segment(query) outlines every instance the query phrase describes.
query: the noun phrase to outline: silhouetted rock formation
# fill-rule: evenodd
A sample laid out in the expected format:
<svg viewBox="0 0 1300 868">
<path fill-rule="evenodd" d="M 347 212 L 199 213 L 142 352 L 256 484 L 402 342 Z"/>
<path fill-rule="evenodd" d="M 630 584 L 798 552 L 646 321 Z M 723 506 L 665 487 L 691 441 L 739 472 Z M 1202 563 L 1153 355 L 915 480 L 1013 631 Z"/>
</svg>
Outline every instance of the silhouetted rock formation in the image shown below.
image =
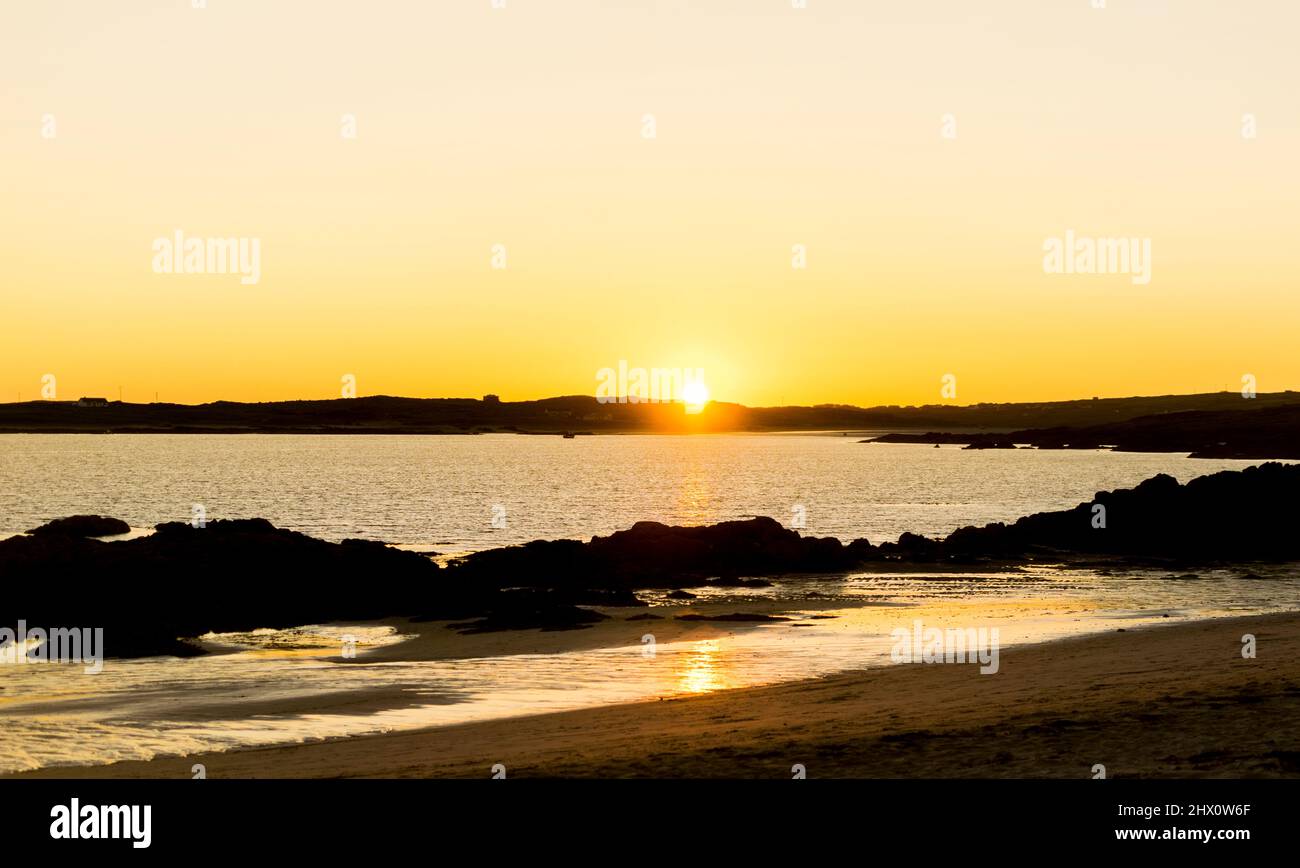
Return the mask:
<svg viewBox="0 0 1300 868">
<path fill-rule="evenodd" d="M 960 529 L 947 537 L 934 551 L 944 556 L 1017 557 L 1040 552 L 1170 559 L 1181 562 L 1224 561 L 1275 561 L 1300 559 L 1300 535 L 1295 532 L 1294 504 L 1300 492 L 1300 465 L 1269 463 L 1239 471 L 1225 471 L 1193 479 L 1182 486 L 1169 475 L 1159 474 L 1130 489 L 1098 493 L 1093 501 L 1065 511 L 1041 513 L 1022 518 L 1010 525 L 998 524 Z"/>
<path fill-rule="evenodd" d="M 539 629 L 545 632 L 581 629 L 608 618 L 608 616 L 590 609 L 585 609 L 566 601 L 562 595 L 528 589 L 500 593 L 492 602 L 490 612 L 483 617 L 472 621 L 448 625 L 450 628 L 464 634 L 474 634 L 525 629 Z"/>
<path fill-rule="evenodd" d="M 111 657 L 194 652 L 175 640 L 207 633 L 293 626 L 343 619 L 371 619 L 400 614 L 417 614 L 437 606 L 471 615 L 481 609 L 469 594 L 441 591 L 438 566 L 427 558 L 368 542 L 331 543 L 274 527 L 264 519 L 211 521 L 202 529 L 179 523 L 161 524 L 153 536 L 110 542 L 47 532 L 0 541 L 0 624 L 12 625 L 20 618 L 32 626 L 104 627 L 106 651 Z"/>
<path fill-rule="evenodd" d="M 1171 412 L 1088 426 L 1037 428 L 1021 430 L 999 435 L 972 433 L 893 433 L 860 442 L 970 444 L 970 448 L 988 448 L 983 445 L 991 442 L 1024 443 L 1043 449 L 1089 449 L 1112 448 L 1118 451 L 1143 452 L 1185 452 L 1196 458 L 1253 458 L 1300 459 L 1300 405 L 1259 405 L 1255 401 L 1238 398 L 1237 408 L 1228 410 Z"/>
<path fill-rule="evenodd" d="M 1222 458 L 1300 458 L 1300 406 L 1256 407 L 1254 402 L 1242 399 L 1242 409 L 1234 411 L 1195 411 L 1147 416 L 1116 423 L 1077 428 L 1054 428 L 1020 433 L 1022 440 L 1043 448 L 1095 448 L 1111 446 L 1120 451 L 1147 452 L 1188 452 L 1193 457 Z"/>
<path fill-rule="evenodd" d="M 968 433 L 933 432 L 922 433 L 916 432 L 893 432 L 857 441 L 859 443 L 891 443 L 914 444 L 943 444 L 966 445 L 982 434 L 972 432 Z"/>
<path fill-rule="evenodd" d="M 1015 441 L 1009 435 L 987 434 L 974 436 L 964 448 L 977 450 L 986 449 L 1017 449 Z"/>
<path fill-rule="evenodd" d="M 443 570 L 425 556 L 358 539 L 335 544 L 277 528 L 261 519 L 210 522 L 204 529 L 178 523 L 160 524 L 153 536 L 109 543 L 49 529 L 0 541 L 0 624 L 13 626 L 19 618 L 39 627 L 104 627 L 106 650 L 111 657 L 193 652 L 176 639 L 208 633 L 409 615 L 425 620 L 479 619 L 460 626 L 467 630 L 580 628 L 603 617 L 581 606 L 640 606 L 635 589 L 691 587 L 720 576 L 718 584 L 753 585 L 752 576 L 840 572 L 873 562 L 963 564 L 975 562 L 1062 561 L 1103 557 L 1171 564 L 1300 560 L 1300 535 L 1294 532 L 1293 506 L 1300 494 L 1300 465 L 1269 464 L 1197 478 L 1184 485 L 1161 474 L 1131 489 L 1103 493 L 1068 510 L 1036 514 L 1009 524 L 962 528 L 940 541 L 905 532 L 897 542 L 878 545 L 802 536 L 767 517 L 698 527 L 671 527 L 649 521 L 589 542 L 541 541 L 475 553 Z M 108 525 L 73 522 L 61 527 L 100 530 Z"/>
<path fill-rule="evenodd" d="M 871 547 L 864 539 L 846 547 L 835 538 L 803 537 L 768 517 L 693 527 L 673 527 L 655 522 L 637 522 L 632 528 L 584 543 L 568 540 L 531 542 L 524 545 L 475 553 L 452 565 L 449 573 L 478 585 L 623 588 L 677 588 L 702 584 L 709 576 L 731 581 L 743 576 L 842 571 L 861 561 L 860 555 Z"/>
<path fill-rule="evenodd" d="M 83 537 L 100 537 L 128 533 L 131 529 L 126 522 L 116 518 L 86 515 L 79 515 L 57 519 L 27 532 L 38 535 L 53 535 Z"/>
</svg>

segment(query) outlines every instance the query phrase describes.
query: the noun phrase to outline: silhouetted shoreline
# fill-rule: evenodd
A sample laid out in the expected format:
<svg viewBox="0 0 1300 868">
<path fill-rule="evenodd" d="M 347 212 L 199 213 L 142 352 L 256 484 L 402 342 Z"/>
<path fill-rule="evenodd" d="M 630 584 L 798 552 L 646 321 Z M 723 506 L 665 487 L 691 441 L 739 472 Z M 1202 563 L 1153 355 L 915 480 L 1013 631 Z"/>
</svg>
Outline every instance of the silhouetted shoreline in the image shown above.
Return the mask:
<svg viewBox="0 0 1300 868">
<path fill-rule="evenodd" d="M 0 623 L 96 624 L 112 637 L 107 653 L 120 657 L 202 653 L 182 640 L 207 634 L 318 623 L 409 617 L 419 620 L 458 620 L 466 632 L 520 629 L 580 629 L 603 616 L 586 607 L 644 606 L 636 591 L 716 585 L 733 586 L 765 576 L 822 575 L 922 563 L 935 571 L 1037 563 L 1180 568 L 1201 564 L 1300 560 L 1300 537 L 1293 533 L 1291 507 L 1300 491 L 1300 465 L 1270 464 L 1200 477 L 1183 484 L 1162 473 L 1130 489 L 1100 493 L 1071 509 L 1030 515 L 1013 523 L 961 528 L 939 541 L 906 532 L 895 542 L 806 537 L 766 517 L 694 527 L 672 527 L 649 521 L 591 541 L 543 540 L 470 554 L 443 567 L 427 556 L 360 539 L 333 543 L 275 527 L 264 519 L 220 520 L 198 527 L 176 522 L 160 524 L 151 536 L 110 542 L 89 538 L 88 533 L 118 533 L 126 525 L 113 518 L 82 516 L 59 520 L 0 542 L 0 582 L 7 588 Z M 191 593 L 185 606 L 176 603 L 180 587 Z"/>
<path fill-rule="evenodd" d="M 1083 426 L 1027 429 L 997 434 L 940 432 L 884 434 L 864 442 L 965 445 L 967 449 L 1014 448 L 1018 444 L 1040 449 L 1110 449 L 1129 452 L 1186 452 L 1193 458 L 1236 459 L 1300 459 L 1300 405 L 1255 406 L 1249 401 L 1240 401 L 1241 407 L 1231 410 L 1177 412 L 1137 417 L 1111 423 Z"/>
<path fill-rule="evenodd" d="M 860 407 L 840 405 L 753 407 L 717 401 L 707 403 L 699 413 L 687 413 L 682 403 L 603 403 L 588 395 L 513 402 L 490 399 L 373 397 L 255 403 L 221 401 L 197 405 L 159 403 L 141 404 L 110 401 L 82 407 L 78 401 L 35 401 L 0 404 L 0 433 L 271 434 L 356 434 L 389 435 L 510 433 L 527 434 L 698 433 L 812 431 L 956 430 L 964 434 L 1022 432 L 1031 429 L 1102 426 L 1140 418 L 1192 412 L 1223 414 L 1214 424 L 1236 424 L 1241 414 L 1289 406 L 1294 412 L 1284 424 L 1294 426 L 1300 414 L 1300 392 L 1262 394 L 1248 402 L 1236 393 L 1114 398 L 1028 403 Z M 1248 457 L 1290 457 L 1268 453 Z M 1176 443 L 1168 451 L 1182 451 Z"/>
</svg>

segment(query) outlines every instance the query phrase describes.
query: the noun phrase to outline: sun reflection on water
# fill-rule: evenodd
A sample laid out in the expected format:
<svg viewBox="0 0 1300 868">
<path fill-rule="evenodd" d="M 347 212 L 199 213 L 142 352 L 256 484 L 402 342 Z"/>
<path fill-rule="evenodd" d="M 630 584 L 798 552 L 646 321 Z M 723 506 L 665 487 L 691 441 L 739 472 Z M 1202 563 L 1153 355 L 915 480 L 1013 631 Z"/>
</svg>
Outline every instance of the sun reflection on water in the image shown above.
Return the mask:
<svg viewBox="0 0 1300 868">
<path fill-rule="evenodd" d="M 678 690 L 685 693 L 703 693 L 723 689 L 729 685 L 721 666 L 721 655 L 718 640 L 702 640 L 692 643 L 689 649 L 680 653 L 680 668 L 677 675 Z"/>
<path fill-rule="evenodd" d="M 675 520 L 688 525 L 703 524 L 711 521 L 709 517 L 717 507 L 714 501 L 714 495 L 705 472 L 700 467 L 692 465 L 684 470 L 677 492 L 675 507 Z"/>
</svg>

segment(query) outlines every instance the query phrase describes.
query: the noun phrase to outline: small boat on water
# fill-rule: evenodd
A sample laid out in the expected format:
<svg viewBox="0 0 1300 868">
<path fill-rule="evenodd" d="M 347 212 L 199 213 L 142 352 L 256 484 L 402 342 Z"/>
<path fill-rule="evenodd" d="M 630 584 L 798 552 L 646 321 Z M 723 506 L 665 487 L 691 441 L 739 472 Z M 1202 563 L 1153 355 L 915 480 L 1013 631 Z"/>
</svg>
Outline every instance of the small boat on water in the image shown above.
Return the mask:
<svg viewBox="0 0 1300 868">
<path fill-rule="evenodd" d="M 564 439 L 574 439 L 576 435 L 572 432 L 565 431 L 562 435 Z"/>
</svg>

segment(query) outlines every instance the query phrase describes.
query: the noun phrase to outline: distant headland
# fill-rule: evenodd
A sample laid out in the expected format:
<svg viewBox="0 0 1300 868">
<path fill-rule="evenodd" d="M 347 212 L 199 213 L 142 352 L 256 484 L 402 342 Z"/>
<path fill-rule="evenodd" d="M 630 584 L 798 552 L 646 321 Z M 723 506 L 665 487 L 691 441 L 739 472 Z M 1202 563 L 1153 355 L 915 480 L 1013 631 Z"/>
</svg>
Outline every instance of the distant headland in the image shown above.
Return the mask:
<svg viewBox="0 0 1300 868">
<path fill-rule="evenodd" d="M 0 433 L 84 433 L 469 434 L 498 433 L 539 434 L 702 433 L 810 431 L 877 432 L 945 432 L 903 435 L 892 439 L 919 442 L 988 442 L 975 435 L 1007 434 L 1012 440 L 1045 448 L 1092 448 L 1116 446 L 1147 451 L 1186 451 L 1219 457 L 1294 458 L 1300 430 L 1300 392 L 1286 391 L 1246 399 L 1234 392 L 1023 403 L 860 407 L 836 404 L 808 406 L 752 407 L 714 400 L 690 414 L 681 403 L 605 403 L 592 396 L 569 396 L 511 402 L 490 395 L 483 398 L 410 398 L 385 396 L 255 403 L 220 401 L 205 404 L 135 403 L 94 399 L 0 403 Z"/>
</svg>

